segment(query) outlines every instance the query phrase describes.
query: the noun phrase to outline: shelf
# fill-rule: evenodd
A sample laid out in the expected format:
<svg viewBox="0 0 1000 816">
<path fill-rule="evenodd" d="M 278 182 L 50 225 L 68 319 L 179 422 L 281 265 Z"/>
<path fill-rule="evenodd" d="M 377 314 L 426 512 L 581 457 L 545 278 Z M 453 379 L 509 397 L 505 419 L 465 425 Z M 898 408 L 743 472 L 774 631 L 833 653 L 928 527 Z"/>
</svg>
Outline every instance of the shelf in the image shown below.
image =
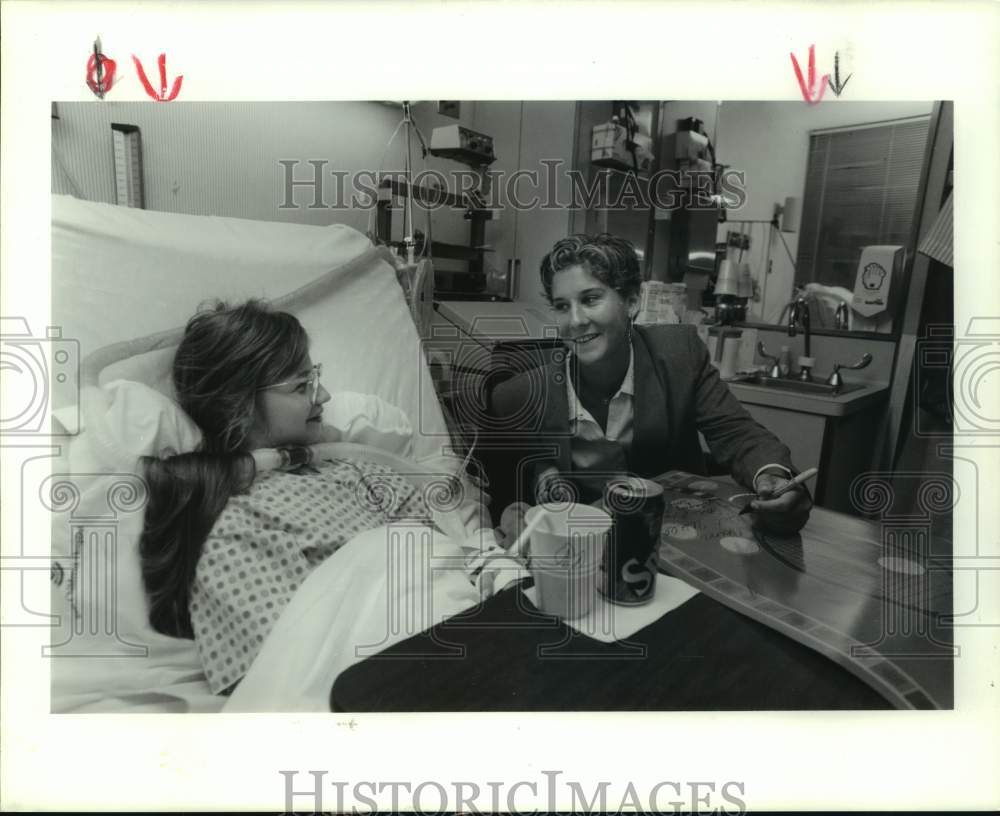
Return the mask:
<svg viewBox="0 0 1000 816">
<path fill-rule="evenodd" d="M 484 253 L 494 251 L 493 247 L 486 243 L 485 222 L 495 219 L 493 211 L 470 205 L 469 197 L 456 195 L 445 190 L 408 184 L 404 181 L 390 178 L 382 181 L 379 186 L 379 198 L 377 210 L 377 236 L 388 236 L 392 234 L 392 223 L 395 198 L 409 198 L 432 210 L 444 206 L 464 210 L 464 218 L 470 223 L 469 245 L 430 241 L 430 256 L 436 260 L 452 260 L 468 263 L 467 274 L 470 280 L 481 281 L 477 287 L 480 293 L 485 286 L 484 263 Z M 466 299 L 474 293 L 460 293 L 453 290 L 441 294 L 443 299 Z M 448 270 L 440 270 L 442 279 L 437 286 L 447 281 L 453 287 L 454 283 Z M 492 301 L 493 296 L 482 296 Z M 435 297 L 440 289 L 436 289 Z"/>
<path fill-rule="evenodd" d="M 431 254 L 433 258 L 444 259 L 467 260 L 479 260 L 483 252 L 488 252 L 493 251 L 492 248 L 482 247 L 472 247 L 441 242 L 431 241 Z"/>
<path fill-rule="evenodd" d="M 451 147 L 453 148 L 430 148 L 429 153 L 436 157 L 446 158 L 466 164 L 472 167 L 476 167 L 487 166 L 493 163 L 497 157 L 491 153 L 487 154 L 478 151 L 465 148 Z"/>
<path fill-rule="evenodd" d="M 418 186 L 413 186 L 414 200 L 430 206 L 436 206 L 442 203 L 454 208 L 467 208 L 466 200 L 444 190 Z M 409 194 L 410 187 L 404 182 L 388 179 L 381 182 L 379 190 L 389 190 L 392 195 L 407 198 Z"/>
<path fill-rule="evenodd" d="M 481 292 L 471 292 L 451 291 L 436 289 L 434 295 L 435 301 L 457 301 L 480 302 L 498 302 L 509 303 L 513 302 L 510 298 Z"/>
</svg>

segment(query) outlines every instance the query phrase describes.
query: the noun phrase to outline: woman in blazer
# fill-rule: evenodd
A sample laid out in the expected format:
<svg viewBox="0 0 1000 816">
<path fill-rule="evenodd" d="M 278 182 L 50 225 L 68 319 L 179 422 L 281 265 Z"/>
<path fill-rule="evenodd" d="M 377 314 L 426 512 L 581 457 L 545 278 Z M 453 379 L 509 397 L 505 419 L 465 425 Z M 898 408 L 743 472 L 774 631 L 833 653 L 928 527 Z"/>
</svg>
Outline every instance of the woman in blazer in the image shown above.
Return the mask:
<svg viewBox="0 0 1000 816">
<path fill-rule="evenodd" d="M 489 407 L 494 427 L 504 439 L 502 456 L 494 457 L 494 500 L 542 501 L 559 497 L 588 501 L 596 500 L 609 478 L 627 472 L 650 478 L 673 468 L 703 474 L 705 465 L 698 434 L 702 433 L 715 460 L 730 470 L 736 480 L 759 494 L 753 503 L 759 522 L 773 530 L 792 533 L 805 525 L 812 501 L 801 485 L 773 500 L 767 497 L 795 474 L 787 447 L 752 418 L 720 379 L 692 325 L 635 326 L 642 273 L 632 244 L 610 235 L 575 236 L 559 241 L 541 263 L 542 282 L 567 349 L 543 366 L 517 375 L 494 388 Z"/>
</svg>

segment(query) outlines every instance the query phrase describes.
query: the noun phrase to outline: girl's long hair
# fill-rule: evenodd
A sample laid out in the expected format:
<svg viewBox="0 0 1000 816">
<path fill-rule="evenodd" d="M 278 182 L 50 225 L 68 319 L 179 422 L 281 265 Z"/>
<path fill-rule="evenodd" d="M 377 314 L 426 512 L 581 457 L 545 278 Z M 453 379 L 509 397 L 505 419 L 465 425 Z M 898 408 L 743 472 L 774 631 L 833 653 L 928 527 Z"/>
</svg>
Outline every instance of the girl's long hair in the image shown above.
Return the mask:
<svg viewBox="0 0 1000 816">
<path fill-rule="evenodd" d="M 308 337 L 298 320 L 290 314 L 270 310 L 264 302 L 252 300 L 234 308 L 218 301 L 190 319 L 174 359 L 173 382 L 178 403 L 202 430 L 203 438 L 198 450 L 164 458 L 144 457 L 141 461 L 149 491 L 140 548 L 141 568 L 152 628 L 167 635 L 194 638 L 188 607 L 197 564 L 205 541 L 230 497 L 247 490 L 255 477 L 254 461 L 247 447 L 255 420 L 256 394 L 260 387 L 286 379 L 299 370 L 308 352 Z"/>
</svg>

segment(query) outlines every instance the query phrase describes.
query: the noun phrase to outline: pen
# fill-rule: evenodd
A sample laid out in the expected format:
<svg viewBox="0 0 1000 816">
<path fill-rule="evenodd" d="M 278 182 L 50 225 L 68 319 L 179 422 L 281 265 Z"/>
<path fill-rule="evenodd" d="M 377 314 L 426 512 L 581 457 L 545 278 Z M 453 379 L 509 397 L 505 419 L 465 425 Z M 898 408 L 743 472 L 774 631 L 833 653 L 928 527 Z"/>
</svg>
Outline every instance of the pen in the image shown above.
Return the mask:
<svg viewBox="0 0 1000 816">
<path fill-rule="evenodd" d="M 777 489 L 767 500 L 775 499 L 779 497 L 796 486 L 805 482 L 812 478 L 818 473 L 818 469 L 814 467 L 804 471 Z M 738 515 L 745 514 L 752 511 L 751 502 L 748 502 Z"/>
</svg>

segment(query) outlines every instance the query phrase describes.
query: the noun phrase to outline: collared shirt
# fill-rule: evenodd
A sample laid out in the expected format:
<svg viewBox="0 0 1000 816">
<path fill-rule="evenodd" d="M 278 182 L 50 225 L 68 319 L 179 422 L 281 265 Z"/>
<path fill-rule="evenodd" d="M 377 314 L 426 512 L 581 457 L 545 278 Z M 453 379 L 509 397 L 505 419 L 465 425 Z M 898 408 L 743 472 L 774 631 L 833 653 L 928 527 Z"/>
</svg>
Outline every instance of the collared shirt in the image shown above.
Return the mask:
<svg viewBox="0 0 1000 816">
<path fill-rule="evenodd" d="M 601 496 L 607 480 L 614 475 L 624 474 L 628 471 L 627 454 L 633 440 L 634 422 L 634 353 L 631 353 L 626 375 L 618 390 L 609 402 L 606 429 L 602 428 L 580 401 L 570 377 L 570 361 L 568 356 L 565 370 L 568 402 L 569 426 L 571 431 L 570 452 L 574 482 L 579 493 L 577 501 L 590 502 Z"/>
<path fill-rule="evenodd" d="M 580 401 L 577 395 L 570 376 L 571 354 L 567 354 L 565 368 L 570 426 L 573 437 L 589 441 L 604 440 L 616 442 L 626 450 L 630 447 L 633 436 L 634 414 L 634 350 L 630 350 L 630 358 L 628 368 L 623 382 L 609 403 L 606 430 L 602 429 L 600 425 Z"/>
<path fill-rule="evenodd" d="M 632 348 L 626 375 L 619 389 L 609 402 L 606 430 L 605 431 L 578 399 L 570 374 L 571 353 L 566 356 L 565 371 L 568 402 L 568 416 L 572 435 L 571 448 L 571 459 L 574 471 L 613 472 L 625 467 L 623 454 L 629 450 L 633 439 L 635 407 L 634 402 L 634 364 L 635 352 Z M 759 476 L 766 472 L 782 471 L 780 475 L 791 478 L 793 474 L 787 467 L 776 463 L 770 463 L 758 468 L 751 482 L 755 490 Z"/>
</svg>

